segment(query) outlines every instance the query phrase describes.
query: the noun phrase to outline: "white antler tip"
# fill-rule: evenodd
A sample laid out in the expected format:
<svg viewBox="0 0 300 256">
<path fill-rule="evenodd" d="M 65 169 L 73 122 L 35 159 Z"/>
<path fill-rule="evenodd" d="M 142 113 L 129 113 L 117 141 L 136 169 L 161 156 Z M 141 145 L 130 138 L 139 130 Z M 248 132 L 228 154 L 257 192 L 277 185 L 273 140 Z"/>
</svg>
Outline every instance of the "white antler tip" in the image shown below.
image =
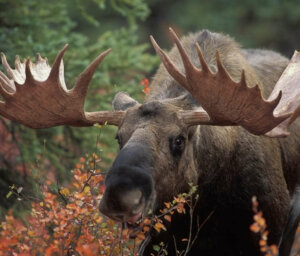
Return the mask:
<svg viewBox="0 0 300 256">
<path fill-rule="evenodd" d="M 1 53 L 1 59 L 3 64 L 7 62 L 5 54 L 2 52 Z"/>
</svg>

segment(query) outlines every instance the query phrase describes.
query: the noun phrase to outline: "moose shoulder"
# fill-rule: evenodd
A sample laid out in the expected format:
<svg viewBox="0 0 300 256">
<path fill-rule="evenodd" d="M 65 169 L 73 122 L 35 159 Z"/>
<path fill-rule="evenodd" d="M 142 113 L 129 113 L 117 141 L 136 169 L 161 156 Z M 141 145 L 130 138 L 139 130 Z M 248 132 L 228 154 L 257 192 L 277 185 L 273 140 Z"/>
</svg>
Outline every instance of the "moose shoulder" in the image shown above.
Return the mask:
<svg viewBox="0 0 300 256">
<path fill-rule="evenodd" d="M 269 244 L 278 244 L 290 211 L 290 196 L 296 192 L 299 181 L 300 161 L 300 122 L 296 119 L 299 114 L 299 64 L 282 79 L 278 80 L 288 64 L 288 59 L 274 52 L 263 50 L 244 50 L 230 37 L 205 30 L 179 39 L 172 30 L 171 35 L 176 45 L 167 56 L 151 37 L 152 42 L 163 63 L 154 77 L 144 103 L 140 104 L 125 93 L 118 93 L 113 101 L 114 111 L 85 112 L 83 108 L 88 85 L 97 66 L 109 51 L 103 53 L 80 75 L 73 89 L 67 90 L 64 83 L 62 59 L 66 46 L 58 55 L 52 68 L 38 54 L 37 64 L 16 62 L 16 69 L 11 69 L 2 54 L 2 61 L 8 76 L 0 72 L 0 93 L 6 102 L 0 102 L 0 115 L 33 128 L 44 128 L 64 124 L 76 126 L 87 126 L 96 123 L 106 123 L 120 127 L 117 134 L 120 150 L 106 177 L 106 189 L 100 204 L 100 211 L 115 220 L 133 224 L 151 211 L 156 213 L 177 194 L 189 191 L 191 183 L 197 186 L 198 201 L 191 220 L 189 214 L 173 216 L 171 223 L 167 223 L 167 231 L 159 233 L 150 232 L 140 250 L 141 255 L 155 255 L 152 246 L 164 242 L 168 255 L 175 255 L 186 248 L 185 238 L 190 234 L 190 222 L 194 223 L 191 233 L 194 243 L 187 254 L 208 256 L 223 255 L 260 255 L 257 235 L 248 230 L 253 218 L 251 199 L 255 194 L 266 219 L 269 232 L 268 240 Z M 298 216 L 298 206 L 291 211 L 292 218 L 287 228 L 294 230 Z M 256 135 L 286 136 L 289 125 L 291 134 L 285 138 L 271 138 Z M 197 229 L 199 223 L 203 223 L 210 216 L 201 230 Z M 300 55 L 294 55 L 298 62 Z M 296 70 L 298 75 L 290 75 Z"/>
</svg>

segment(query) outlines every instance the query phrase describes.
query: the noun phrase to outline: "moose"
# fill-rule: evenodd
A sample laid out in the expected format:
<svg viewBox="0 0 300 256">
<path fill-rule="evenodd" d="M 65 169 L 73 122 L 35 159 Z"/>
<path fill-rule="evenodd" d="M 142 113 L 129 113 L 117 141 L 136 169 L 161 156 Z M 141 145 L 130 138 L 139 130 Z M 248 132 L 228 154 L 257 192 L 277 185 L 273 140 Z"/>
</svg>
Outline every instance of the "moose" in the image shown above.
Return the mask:
<svg viewBox="0 0 300 256">
<path fill-rule="evenodd" d="M 251 197 L 255 195 L 266 220 L 269 232 L 268 243 L 278 245 L 281 237 L 280 256 L 287 256 L 299 220 L 298 187 L 300 168 L 300 123 L 297 118 L 300 113 L 299 101 L 300 83 L 300 55 L 296 53 L 290 62 L 280 54 L 266 50 L 243 49 L 229 36 L 204 30 L 179 39 L 171 28 L 170 33 L 175 45 L 167 55 L 151 36 L 151 41 L 162 62 L 151 83 L 150 90 L 142 104 L 133 99 L 127 93 L 119 92 L 113 100 L 113 111 L 84 112 L 84 103 L 89 83 L 97 67 L 110 50 L 103 52 L 79 76 L 74 87 L 68 90 L 65 84 L 62 58 L 67 46 L 60 51 L 51 68 L 46 60 L 38 54 L 34 64 L 29 59 L 22 63 L 17 57 L 14 70 L 9 65 L 3 53 L 2 62 L 7 74 L 0 73 L 0 90 L 3 100 L 0 104 L 0 114 L 9 119 L 35 129 L 47 128 L 60 125 L 89 126 L 98 123 L 118 126 L 117 138 L 120 150 L 105 179 L 106 189 L 99 206 L 100 212 L 115 220 L 132 225 L 152 212 L 157 214 L 164 204 L 180 193 L 188 192 L 191 184 L 197 185 L 197 203 L 192 217 L 188 214 L 174 215 L 165 232 L 150 232 L 140 248 L 140 255 L 155 255 L 153 245 L 163 242 L 168 255 L 176 255 L 186 247 L 184 239 L 191 232 L 195 242 L 186 255 L 220 256 L 261 255 L 258 243 L 259 237 L 248 228 L 253 221 Z M 201 229 L 197 231 L 197 223 L 201 223 L 211 215 Z M 285 237 L 281 233 L 287 234 L 289 241 L 285 243 Z M 189 230 L 191 222 L 196 224 Z"/>
</svg>

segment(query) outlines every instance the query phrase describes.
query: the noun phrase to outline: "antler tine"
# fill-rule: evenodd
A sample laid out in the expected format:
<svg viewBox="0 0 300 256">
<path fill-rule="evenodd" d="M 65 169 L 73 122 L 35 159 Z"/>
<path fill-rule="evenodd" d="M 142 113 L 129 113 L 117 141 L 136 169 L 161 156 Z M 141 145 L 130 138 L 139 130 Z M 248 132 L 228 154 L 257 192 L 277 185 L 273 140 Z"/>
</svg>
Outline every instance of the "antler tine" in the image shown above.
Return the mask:
<svg viewBox="0 0 300 256">
<path fill-rule="evenodd" d="M 15 60 L 15 69 L 19 69 L 21 64 L 20 58 L 17 54 Z"/>
<path fill-rule="evenodd" d="M 6 101 L 12 98 L 12 94 L 8 92 L 8 91 L 3 88 L 3 86 L 6 82 L 0 75 L 0 94 Z"/>
<path fill-rule="evenodd" d="M 88 89 L 89 84 L 98 66 L 106 56 L 107 55 L 111 52 L 111 49 L 108 49 L 99 55 L 86 69 L 82 72 L 78 78 L 74 87 L 71 91 L 76 95 L 80 95 L 81 97 L 85 97 Z"/>
<path fill-rule="evenodd" d="M 167 70 L 173 78 L 186 88 L 188 87 L 188 85 L 185 76 L 180 72 L 172 61 L 169 57 L 159 46 L 153 37 L 154 36 L 150 36 L 150 39 L 153 46 L 158 55 L 159 55 L 162 62 Z"/>
<path fill-rule="evenodd" d="M 63 56 L 68 47 L 68 44 L 66 44 L 63 48 L 58 54 L 56 57 L 51 70 L 49 75 L 48 80 L 57 81 L 59 81 L 60 66 L 62 61 Z M 57 84 L 59 84 L 58 82 Z"/>
<path fill-rule="evenodd" d="M 274 114 L 279 117 L 287 115 L 290 117 L 272 130 L 267 133 L 266 136 L 273 137 L 281 137 L 289 135 L 288 129 L 289 125 L 291 125 L 295 119 L 299 117 L 300 113 L 300 77 L 300 53 L 296 51 L 292 57 L 290 62 L 282 74 L 275 86 L 274 89 L 268 99 L 270 100 L 277 101 L 279 96 L 278 93 L 282 92 L 282 96 L 279 102 L 275 107 Z M 274 100 L 276 95 L 278 95 L 276 99 Z"/>
<path fill-rule="evenodd" d="M 36 61 L 38 62 L 43 60 L 39 52 L 38 54 L 37 52 L 36 57 Z"/>
<path fill-rule="evenodd" d="M 11 68 L 7 61 L 5 54 L 2 52 L 1 51 L 1 56 L 2 64 L 5 69 L 6 73 L 7 71 L 8 78 L 13 79 L 14 76 L 13 75 L 12 69 Z"/>
<path fill-rule="evenodd" d="M 227 78 L 231 79 L 229 75 L 225 69 L 221 61 L 219 52 L 220 51 L 216 50 L 216 59 L 218 70 L 218 75 L 219 75 L 225 78 L 225 79 Z M 243 73 L 242 74 L 243 76 Z"/>
<path fill-rule="evenodd" d="M 14 93 L 16 90 L 15 84 L 14 84 L 13 80 L 8 79 L 0 70 L 0 78 L 2 78 L 2 80 L 0 84 L 2 83 L 2 87 L 9 93 Z"/>
<path fill-rule="evenodd" d="M 193 74 L 193 72 L 197 70 L 193 64 L 191 63 L 190 59 L 182 45 L 178 37 L 172 28 L 169 28 L 169 29 L 171 36 L 177 47 L 181 56 L 181 58 L 183 62 L 184 68 L 185 66 L 186 77 L 194 75 Z"/>
<path fill-rule="evenodd" d="M 201 66 L 203 72 L 206 73 L 211 73 L 209 68 L 205 60 L 204 59 L 201 48 L 200 47 L 198 43 L 199 42 L 196 42 L 196 46 L 197 52 Z"/>
</svg>

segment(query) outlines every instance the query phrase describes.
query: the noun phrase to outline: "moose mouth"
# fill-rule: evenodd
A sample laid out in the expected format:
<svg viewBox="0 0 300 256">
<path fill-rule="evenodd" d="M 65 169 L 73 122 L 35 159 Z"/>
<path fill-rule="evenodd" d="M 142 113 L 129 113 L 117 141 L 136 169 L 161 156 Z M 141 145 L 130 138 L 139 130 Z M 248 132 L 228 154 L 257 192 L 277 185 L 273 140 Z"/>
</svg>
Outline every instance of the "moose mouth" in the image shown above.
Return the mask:
<svg viewBox="0 0 300 256">
<path fill-rule="evenodd" d="M 141 208 L 141 210 L 136 214 L 130 217 L 124 222 L 122 222 L 122 226 L 123 228 L 127 228 L 131 230 L 130 234 L 130 238 L 135 238 L 137 234 L 141 231 L 142 231 L 142 224 L 145 218 L 149 217 L 149 219 L 152 215 L 152 214 L 156 208 L 155 205 L 156 193 L 152 193 L 150 197 L 144 204 Z"/>
<path fill-rule="evenodd" d="M 128 218 L 126 222 L 131 225 L 132 225 L 140 221 L 143 217 L 142 218 L 143 213 L 141 212 L 139 212 L 139 213 L 129 218 Z"/>
</svg>

